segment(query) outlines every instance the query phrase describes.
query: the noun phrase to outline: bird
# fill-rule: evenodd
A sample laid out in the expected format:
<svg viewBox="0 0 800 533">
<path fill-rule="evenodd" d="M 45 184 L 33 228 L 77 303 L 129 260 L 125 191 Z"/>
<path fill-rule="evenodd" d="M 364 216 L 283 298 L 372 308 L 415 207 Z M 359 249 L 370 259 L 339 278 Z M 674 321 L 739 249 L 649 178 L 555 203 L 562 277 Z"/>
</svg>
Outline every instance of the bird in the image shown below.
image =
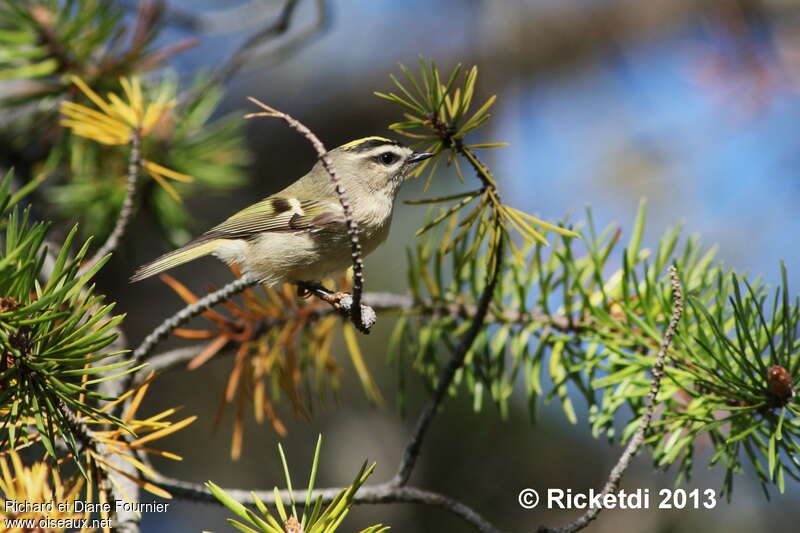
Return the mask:
<svg viewBox="0 0 800 533">
<path fill-rule="evenodd" d="M 238 212 L 180 248 L 161 256 L 137 269 L 131 277 L 131 282 L 137 282 L 201 257 L 211 254 L 229 265 L 235 264 L 249 278 L 269 286 L 285 283 L 318 282 L 346 269 L 352 262 L 352 251 L 344 211 L 333 182 L 320 158 L 309 172 L 284 189 Z M 434 153 L 418 152 L 394 140 L 376 135 L 351 141 L 328 152 L 334 170 L 346 193 L 362 247 L 362 255 L 366 256 L 386 240 L 389 233 L 397 192 L 411 170 Z"/>
</svg>

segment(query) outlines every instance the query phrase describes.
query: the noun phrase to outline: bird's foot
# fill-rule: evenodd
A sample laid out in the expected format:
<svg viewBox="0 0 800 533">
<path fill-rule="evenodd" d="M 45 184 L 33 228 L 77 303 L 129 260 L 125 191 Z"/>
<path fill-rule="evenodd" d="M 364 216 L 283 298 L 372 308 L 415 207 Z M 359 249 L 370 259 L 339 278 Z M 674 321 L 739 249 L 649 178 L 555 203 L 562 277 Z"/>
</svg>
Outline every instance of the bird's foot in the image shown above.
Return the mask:
<svg viewBox="0 0 800 533">
<path fill-rule="evenodd" d="M 341 312 L 343 316 L 354 318 L 352 313 L 353 299 L 351 294 L 339 291 L 335 292 L 328 289 L 318 282 L 308 281 L 296 282 L 298 289 L 298 296 L 307 298 L 312 295 L 316 296 Z M 354 323 L 358 329 L 367 334 L 377 320 L 377 315 L 371 307 L 361 304 L 361 317 L 360 324 Z"/>
</svg>

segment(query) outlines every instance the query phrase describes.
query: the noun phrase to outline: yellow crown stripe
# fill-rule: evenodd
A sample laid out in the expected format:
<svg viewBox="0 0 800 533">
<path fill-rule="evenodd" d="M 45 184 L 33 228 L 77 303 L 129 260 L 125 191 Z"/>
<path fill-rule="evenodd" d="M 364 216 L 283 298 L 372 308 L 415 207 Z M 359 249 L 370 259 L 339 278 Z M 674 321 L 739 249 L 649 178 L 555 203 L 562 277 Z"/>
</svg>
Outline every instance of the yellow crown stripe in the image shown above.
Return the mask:
<svg viewBox="0 0 800 533">
<path fill-rule="evenodd" d="M 348 150 L 353 149 L 362 144 L 366 142 L 373 141 L 381 141 L 394 144 L 396 142 L 385 137 L 375 136 L 370 136 L 363 138 L 357 139 L 340 146 L 340 149 L 344 150 Z"/>
</svg>

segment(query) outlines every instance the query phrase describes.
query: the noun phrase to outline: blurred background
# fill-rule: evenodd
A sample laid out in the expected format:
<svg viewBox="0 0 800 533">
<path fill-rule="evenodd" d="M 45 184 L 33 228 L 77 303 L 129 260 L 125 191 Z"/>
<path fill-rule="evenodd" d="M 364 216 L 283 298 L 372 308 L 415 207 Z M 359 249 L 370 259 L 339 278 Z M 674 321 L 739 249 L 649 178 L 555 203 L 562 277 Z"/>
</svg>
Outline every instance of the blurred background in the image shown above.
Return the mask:
<svg viewBox="0 0 800 533">
<path fill-rule="evenodd" d="M 510 145 L 485 153 L 509 204 L 547 220 L 583 220 L 590 204 L 599 226 L 615 223 L 628 233 L 641 197 L 647 199 L 649 215 L 644 243 L 652 246 L 668 228 L 682 223 L 687 233 L 701 233 L 706 246 L 719 245 L 719 257 L 738 272 L 761 273 L 769 284 L 779 280 L 779 260 L 787 261 L 790 285 L 800 287 L 800 219 L 797 215 L 800 105 L 797 80 L 800 55 L 800 5 L 789 0 L 339 0 L 328 0 L 321 30 L 314 0 L 300 0 L 286 39 L 306 30 L 310 36 L 244 68 L 230 83 L 221 113 L 253 111 L 245 99 L 249 94 L 304 121 L 330 147 L 367 135 L 386 135 L 388 124 L 401 119 L 397 107 L 374 97 L 372 91 L 391 91 L 389 76 L 400 62 L 413 67 L 419 53 L 436 60 L 446 73 L 456 62 L 479 65 L 478 100 L 497 94 L 493 117 L 474 142 L 505 141 Z M 582 400 L 578 425 L 569 425 L 558 408 L 543 407 L 532 425 L 522 397 L 506 422 L 490 406 L 476 416 L 466 400 L 450 401 L 434 424 L 411 482 L 465 501 L 505 531 L 531 531 L 539 524 L 560 525 L 579 513 L 521 509 L 516 498 L 521 488 L 599 489 L 622 449 L 591 437 Z M 383 410 L 368 404 L 344 349 L 338 346 L 344 371 L 341 392 L 304 419 L 279 406 L 289 434 L 282 440 L 297 480 L 306 478 L 317 433 L 324 435 L 318 486 L 337 486 L 348 483 L 366 457 L 379 463 L 371 482 L 391 478 L 409 431 L 428 395 L 416 376 L 410 373 L 408 415 L 403 418 L 393 405 L 398 377 L 385 363 L 384 348 L 392 320 L 383 320 L 362 345 L 369 366 L 389 402 Z M 162 472 L 199 483 L 210 478 L 224 487 L 265 488 L 283 484 L 274 429 L 247 419 L 242 459 L 229 461 L 230 409 L 215 432 L 214 420 L 232 360 L 220 356 L 195 372 L 171 372 L 155 382 L 150 408 L 183 404 L 183 415 L 201 414 L 200 420 L 161 445 L 184 456 L 183 463 L 159 462 Z M 800 519 L 796 484 L 769 502 L 746 472 L 736 480 L 733 504 L 721 501 L 715 510 L 656 510 L 605 512 L 590 529 L 597 532 L 792 531 Z M 264 119 L 246 123 L 252 158 L 247 184 L 232 192 L 193 196 L 187 203 L 200 232 L 252 202 L 278 190 L 308 170 L 315 156 L 307 141 L 280 123 Z M 167 43 L 194 33 L 185 20 L 202 20 L 207 30 L 197 46 L 171 61 L 182 77 L 223 62 L 254 30 L 279 12 L 281 1 L 170 0 L 168 24 L 160 39 Z M 130 340 L 138 340 L 182 304 L 175 294 L 155 279 L 130 287 L 126 281 L 134 267 L 167 250 L 167 244 L 134 237 L 101 274 L 101 289 L 117 296 Z M 405 251 L 426 211 L 423 206 L 399 205 L 389 243 L 366 260 L 366 277 L 369 290 L 405 290 Z M 461 520 L 431 507 L 396 505 L 355 507 L 345 527 L 350 531 L 379 521 L 399 532 L 471 531 Z M 150 532 L 227 531 L 221 507 L 173 501 L 167 514 L 146 514 L 142 530 Z M 211 258 L 176 270 L 176 276 L 198 293 L 227 282 L 231 273 Z M 639 455 L 621 486 L 626 489 L 671 487 L 674 473 L 654 473 L 647 453 Z M 719 488 L 722 470 L 707 469 L 701 441 L 695 476 L 685 488 Z M 443 170 L 432 185 L 435 193 L 460 190 L 456 175 Z M 423 198 L 422 182 L 407 183 L 400 199 Z"/>
</svg>

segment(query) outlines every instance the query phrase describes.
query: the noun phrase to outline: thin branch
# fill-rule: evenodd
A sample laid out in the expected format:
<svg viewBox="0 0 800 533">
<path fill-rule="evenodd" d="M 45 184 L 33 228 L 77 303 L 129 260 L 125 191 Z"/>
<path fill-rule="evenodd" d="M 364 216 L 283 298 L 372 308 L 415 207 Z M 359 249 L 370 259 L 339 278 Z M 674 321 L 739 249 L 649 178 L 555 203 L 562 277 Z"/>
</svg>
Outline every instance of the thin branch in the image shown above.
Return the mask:
<svg viewBox="0 0 800 533">
<path fill-rule="evenodd" d="M 491 276 L 481 295 L 478 306 L 472 320 L 470 327 L 461 339 L 451 359 L 442 372 L 433 395 L 419 417 L 414 430 L 406 445 L 401 462 L 397 472 L 389 484 L 393 486 L 403 486 L 407 483 L 416 462 L 423 439 L 459 368 L 463 365 L 467 353 L 473 344 L 484 324 L 500 276 L 502 252 L 502 238 L 494 248 L 492 271 Z"/>
<path fill-rule="evenodd" d="M 209 79 L 209 83 L 216 84 L 231 78 L 248 62 L 253 51 L 263 44 L 265 40 L 281 35 L 289 29 L 292 16 L 300 0 L 286 0 L 280 12 L 276 18 L 264 27 L 250 35 L 224 64 L 219 67 Z"/>
<path fill-rule="evenodd" d="M 412 296 L 383 292 L 365 292 L 362 297 L 362 307 L 367 307 L 378 313 L 415 313 L 417 316 L 439 318 L 447 317 L 465 320 L 477 314 L 477 305 L 458 303 L 447 304 L 436 301 L 417 302 Z M 529 324 L 533 322 L 540 322 L 543 329 L 550 328 L 563 332 L 578 332 L 585 326 L 579 319 L 571 319 L 564 315 L 548 315 L 540 311 L 522 312 L 514 309 L 492 310 L 488 313 L 494 321 L 510 324 Z M 181 367 L 190 361 L 205 348 L 205 344 L 200 343 L 147 356 L 148 365 L 137 373 L 133 381 L 134 385 L 140 384 L 151 371 L 162 373 Z M 262 320 L 259 325 L 263 330 L 285 326 L 286 319 L 267 317 Z M 313 312 L 308 318 L 311 322 L 341 311 L 333 306 Z M 112 394 L 117 396 L 120 392 Z"/>
<path fill-rule="evenodd" d="M 134 352 L 132 359 L 135 365 L 146 360 L 154 347 L 171 333 L 175 329 L 186 323 L 192 318 L 201 314 L 221 302 L 241 292 L 248 287 L 258 284 L 257 280 L 245 274 L 240 278 L 209 294 L 184 308 L 163 322 L 148 335 Z"/>
<path fill-rule="evenodd" d="M 388 483 L 363 486 L 355 493 L 354 504 L 416 503 L 440 508 L 458 516 L 482 533 L 503 533 L 474 510 L 465 504 L 442 494 L 414 487 L 404 486 L 395 486 Z M 221 504 L 204 485 L 168 478 L 159 478 L 152 481 L 176 497 L 193 501 Z M 275 492 L 271 490 L 251 491 L 239 489 L 223 489 L 231 498 L 245 505 L 253 505 L 253 493 L 267 505 L 275 505 Z M 315 502 L 321 496 L 323 504 L 330 503 L 345 487 L 335 488 L 313 489 L 311 500 Z M 292 498 L 299 503 L 305 501 L 307 491 L 301 490 L 290 491 L 284 490 L 278 492 L 283 502 Z"/>
<path fill-rule="evenodd" d="M 126 194 L 116 221 L 115 226 L 105 242 L 86 263 L 81 269 L 81 275 L 89 270 L 103 258 L 116 249 L 125 233 L 128 225 L 133 216 L 139 177 L 142 163 L 141 156 L 141 139 L 139 130 L 134 129 L 131 135 Z"/>
<path fill-rule="evenodd" d="M 291 127 L 304 136 L 313 146 L 323 167 L 330 177 L 342 208 L 346 223 L 347 231 L 351 246 L 351 255 L 353 270 L 353 281 L 351 315 L 352 322 L 362 333 L 369 333 L 369 328 L 363 319 L 361 301 L 364 282 L 363 269 L 362 249 L 359 239 L 357 224 L 353 214 L 351 206 L 341 181 L 335 172 L 332 161 L 324 145 L 310 129 L 300 122 L 289 115 L 273 108 L 252 97 L 247 97 L 251 101 L 266 111 L 264 112 L 246 114 L 244 118 L 251 118 L 263 116 L 283 119 Z"/>
<path fill-rule="evenodd" d="M 167 25 L 184 32 L 211 34 L 242 32 L 261 24 L 265 20 L 275 15 L 269 11 L 278 11 L 274 9 L 268 9 L 263 0 L 250 0 L 244 3 L 217 9 L 211 9 L 201 12 L 191 6 L 186 6 L 186 10 L 178 6 L 166 5 L 162 8 L 164 12 L 163 22 Z M 138 0 L 119 0 L 120 4 L 127 10 L 134 11 L 138 8 Z"/>
<path fill-rule="evenodd" d="M 664 365 L 681 317 L 684 309 L 684 303 L 683 292 L 675 265 L 669 267 L 673 304 L 672 315 L 664 335 L 652 369 L 652 377 L 650 390 L 644 401 L 644 408 L 637 431 L 632 437 L 618 461 L 611 471 L 602 492 L 601 499 L 606 495 L 617 490 L 623 475 L 631 461 L 642 445 L 654 415 L 656 400 L 664 373 Z M 601 513 L 602 507 L 592 507 L 586 513 L 576 520 L 560 528 L 551 528 L 544 526 L 540 526 L 536 533 L 574 533 L 587 527 Z"/>
<path fill-rule="evenodd" d="M 316 8 L 316 14 L 314 22 L 307 28 L 288 41 L 284 41 L 268 50 L 257 54 L 259 48 L 264 45 L 266 41 L 277 38 L 287 33 L 290 28 L 299 0 L 286 0 L 277 16 L 266 25 L 249 36 L 229 58 L 226 62 L 216 69 L 206 82 L 196 89 L 189 91 L 186 96 L 182 99 L 183 103 L 190 103 L 202 95 L 210 88 L 231 78 L 239 72 L 244 66 L 258 62 L 263 66 L 264 59 L 268 57 L 279 58 L 287 51 L 298 46 L 314 35 L 325 26 L 327 18 L 326 0 L 315 0 Z"/>
<path fill-rule="evenodd" d="M 177 368 L 182 367 L 190 361 L 206 347 L 201 344 L 166 351 L 148 357 L 148 365 L 135 372 L 132 380 L 131 387 L 136 387 L 140 385 L 145 381 L 150 372 L 162 373 Z"/>
</svg>

